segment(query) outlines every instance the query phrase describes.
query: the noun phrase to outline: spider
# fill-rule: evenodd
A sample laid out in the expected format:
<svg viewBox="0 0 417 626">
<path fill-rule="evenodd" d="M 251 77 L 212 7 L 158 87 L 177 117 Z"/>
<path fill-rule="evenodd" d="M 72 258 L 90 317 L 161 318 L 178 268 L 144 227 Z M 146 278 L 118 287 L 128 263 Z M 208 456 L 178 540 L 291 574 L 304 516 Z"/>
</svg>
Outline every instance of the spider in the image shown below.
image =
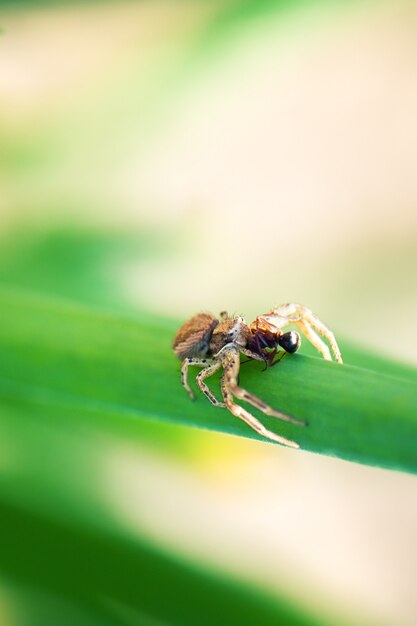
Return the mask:
<svg viewBox="0 0 417 626">
<path fill-rule="evenodd" d="M 199 313 L 187 321 L 177 332 L 173 344 L 173 349 L 178 358 L 182 360 L 181 377 L 182 383 L 192 400 L 194 396 L 188 382 L 188 369 L 190 365 L 204 368 L 198 373 L 196 380 L 200 389 L 214 406 L 228 409 L 232 414 L 241 419 L 262 436 L 287 447 L 298 448 L 298 444 L 270 431 L 248 411 L 236 403 L 233 399 L 243 400 L 265 414 L 299 425 L 306 424 L 272 408 L 259 398 L 239 386 L 240 353 L 252 359 L 262 361 L 268 366 L 275 364 L 274 360 L 280 348 L 284 350 L 283 354 L 296 352 L 301 345 L 300 333 L 293 331 L 283 332 L 282 329 L 289 324 L 294 324 L 317 349 L 326 360 L 332 360 L 332 354 L 336 361 L 342 364 L 342 357 L 333 333 L 307 308 L 298 304 L 283 304 L 266 314 L 260 315 L 249 326 L 241 316 L 228 316 L 226 312 L 222 312 L 219 320 L 212 313 Z M 223 367 L 221 382 L 222 403 L 217 399 L 204 381 Z M 324 342 L 319 335 L 326 337 L 331 349 Z"/>
</svg>

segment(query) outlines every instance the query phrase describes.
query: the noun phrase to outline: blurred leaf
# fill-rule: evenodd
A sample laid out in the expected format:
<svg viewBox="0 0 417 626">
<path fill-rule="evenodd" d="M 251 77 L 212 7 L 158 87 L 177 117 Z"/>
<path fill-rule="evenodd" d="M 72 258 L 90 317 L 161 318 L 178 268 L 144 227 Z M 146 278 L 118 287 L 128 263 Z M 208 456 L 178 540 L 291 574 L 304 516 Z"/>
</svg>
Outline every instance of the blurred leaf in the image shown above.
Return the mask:
<svg viewBox="0 0 417 626">
<path fill-rule="evenodd" d="M 130 233 L 125 230 L 90 230 L 86 227 L 62 225 L 46 229 L 34 226 L 30 227 L 19 225 L 16 229 L 2 237 L 0 249 L 0 283 L 11 285 L 61 297 L 70 298 L 82 303 L 93 304 L 120 310 L 133 310 L 133 304 L 129 302 L 123 290 L 122 274 L 126 267 L 134 263 L 136 268 L 145 261 L 156 256 L 160 259 L 172 252 L 172 233 L 168 234 L 161 229 L 157 231 L 143 229 Z"/>
<path fill-rule="evenodd" d="M 247 22 L 255 23 L 256 18 L 266 17 L 278 12 L 283 11 L 305 4 L 305 0 L 236 0 L 224 4 L 216 17 L 212 21 L 207 30 L 206 37 L 211 36 L 216 39 L 223 37 L 229 38 L 232 30 L 241 25 Z"/>
<path fill-rule="evenodd" d="M 149 418 L 196 426 L 259 439 L 251 429 L 224 410 L 214 408 L 203 397 L 192 403 L 181 387 L 178 362 L 171 351 L 172 338 L 177 325 L 172 321 L 138 314 L 135 318 L 103 312 L 33 295 L 3 289 L 0 293 L 2 320 L 0 328 L 0 390 L 9 403 L 24 398 L 34 404 L 79 409 L 91 409 L 100 415 L 111 414 L 117 430 L 119 420 Z M 251 362 L 244 365 L 241 372 L 242 384 L 280 410 L 310 423 L 304 428 L 262 417 L 267 426 L 298 442 L 305 449 L 377 466 L 417 471 L 417 457 L 414 444 L 417 432 L 417 399 L 414 370 L 381 360 L 378 369 L 366 369 L 375 365 L 377 358 L 363 354 L 361 367 L 335 364 L 300 355 L 287 356 L 279 365 L 262 373 L 262 364 Z M 399 375 L 405 369 L 408 377 Z"/>
<path fill-rule="evenodd" d="M 66 623 L 64 607 L 77 607 L 77 617 L 82 616 L 82 624 L 155 626 L 160 624 L 212 626 L 216 624 L 301 626 L 316 623 L 282 601 L 276 601 L 264 594 L 161 553 L 153 547 L 139 542 L 119 538 L 66 523 L 54 523 L 44 517 L 25 512 L 12 506 L 0 504 L 1 534 L 0 532 L 1 569 L 15 584 L 34 590 L 42 590 L 43 603 L 38 596 L 35 610 L 26 596 L 27 606 L 20 607 L 20 612 L 27 612 L 29 619 L 23 623 L 46 626 Z M 54 610 L 57 599 L 62 601 Z"/>
</svg>

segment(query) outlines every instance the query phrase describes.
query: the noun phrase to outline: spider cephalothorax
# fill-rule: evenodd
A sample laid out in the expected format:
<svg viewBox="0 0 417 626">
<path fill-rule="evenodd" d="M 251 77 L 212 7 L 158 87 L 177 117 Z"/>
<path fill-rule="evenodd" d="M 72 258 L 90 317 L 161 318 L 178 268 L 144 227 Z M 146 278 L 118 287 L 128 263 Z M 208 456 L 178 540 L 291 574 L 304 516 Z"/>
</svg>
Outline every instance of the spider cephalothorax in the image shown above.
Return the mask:
<svg viewBox="0 0 417 626">
<path fill-rule="evenodd" d="M 232 414 L 242 419 L 260 434 L 283 445 L 298 448 L 298 444 L 288 440 L 268 430 L 250 413 L 234 402 L 234 397 L 247 402 L 267 415 L 301 425 L 305 424 L 274 409 L 238 385 L 238 378 L 240 366 L 240 353 L 257 360 L 263 361 L 270 366 L 280 348 L 289 353 L 295 352 L 300 347 L 300 334 L 293 331 L 281 332 L 287 324 L 294 324 L 321 353 L 326 360 L 332 360 L 331 352 L 319 335 L 323 336 L 328 340 L 335 360 L 342 364 L 341 354 L 333 334 L 311 311 L 302 305 L 292 304 L 285 304 L 274 309 L 269 313 L 259 316 L 249 326 L 241 316 L 229 317 L 224 311 L 220 315 L 220 319 L 209 313 L 200 313 L 188 320 L 178 331 L 174 339 L 173 349 L 175 353 L 183 362 L 181 370 L 182 376 L 182 383 L 192 399 L 194 395 L 188 383 L 187 375 L 189 365 L 204 367 L 197 376 L 197 384 L 213 405 L 229 409 Z M 221 391 L 224 402 L 219 402 L 203 380 L 222 368 L 224 369 L 221 381 Z"/>
</svg>

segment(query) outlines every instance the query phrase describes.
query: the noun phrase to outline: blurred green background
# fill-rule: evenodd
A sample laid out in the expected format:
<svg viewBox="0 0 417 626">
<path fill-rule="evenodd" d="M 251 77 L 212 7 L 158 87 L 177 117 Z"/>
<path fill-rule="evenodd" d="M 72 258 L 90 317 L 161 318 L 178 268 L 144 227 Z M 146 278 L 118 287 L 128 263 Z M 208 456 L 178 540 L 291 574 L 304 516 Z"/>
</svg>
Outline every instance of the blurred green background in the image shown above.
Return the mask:
<svg viewBox="0 0 417 626">
<path fill-rule="evenodd" d="M 0 4 L 0 286 L 6 294 L 37 298 L 48 305 L 156 321 L 154 326 L 179 323 L 199 310 L 240 312 L 250 320 L 279 302 L 300 301 L 313 309 L 344 342 L 417 366 L 416 302 L 417 226 L 417 72 L 416 5 L 410 1 L 331 2 L 302 0 L 29 2 L 24 0 Z M 36 401 L 4 379 L 0 385 L 0 625 L 19 625 L 317 624 L 413 626 L 417 612 L 416 486 L 415 477 L 220 434 L 110 414 L 113 407 L 65 406 L 46 402 L 39 387 Z M 22 345 L 36 332 L 36 320 L 23 308 L 26 332 Z M 7 337 L 2 338 L 0 359 L 7 365 Z M 3 297 L 0 321 L 9 313 Z"/>
</svg>

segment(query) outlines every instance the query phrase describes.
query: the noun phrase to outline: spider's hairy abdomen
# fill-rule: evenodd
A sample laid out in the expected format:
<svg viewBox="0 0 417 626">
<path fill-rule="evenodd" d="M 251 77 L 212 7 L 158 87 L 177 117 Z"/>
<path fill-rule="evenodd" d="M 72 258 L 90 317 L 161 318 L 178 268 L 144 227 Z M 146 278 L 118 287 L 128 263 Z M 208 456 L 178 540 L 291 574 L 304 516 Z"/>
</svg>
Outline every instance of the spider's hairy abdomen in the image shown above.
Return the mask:
<svg viewBox="0 0 417 626">
<path fill-rule="evenodd" d="M 173 349 L 176 355 L 182 360 L 186 358 L 199 357 L 203 357 L 207 355 L 212 334 L 214 329 L 219 323 L 218 319 L 213 315 L 209 313 L 201 313 L 194 316 L 185 323 L 178 331 L 175 336 L 173 344 Z"/>
</svg>

